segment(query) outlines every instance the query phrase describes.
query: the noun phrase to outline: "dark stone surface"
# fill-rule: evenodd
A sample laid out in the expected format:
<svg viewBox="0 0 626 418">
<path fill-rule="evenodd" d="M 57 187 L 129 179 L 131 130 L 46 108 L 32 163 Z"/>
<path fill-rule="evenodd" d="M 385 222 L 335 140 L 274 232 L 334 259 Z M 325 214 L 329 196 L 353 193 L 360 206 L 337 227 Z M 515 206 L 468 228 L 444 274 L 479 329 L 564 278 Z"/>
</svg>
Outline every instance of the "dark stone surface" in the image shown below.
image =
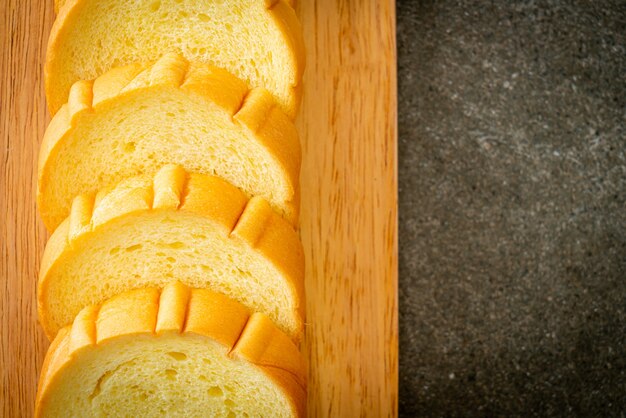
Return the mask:
<svg viewBox="0 0 626 418">
<path fill-rule="evenodd" d="M 400 226 L 400 416 L 626 416 L 626 2 L 622 1 L 397 1 L 398 31 Z"/>
</svg>

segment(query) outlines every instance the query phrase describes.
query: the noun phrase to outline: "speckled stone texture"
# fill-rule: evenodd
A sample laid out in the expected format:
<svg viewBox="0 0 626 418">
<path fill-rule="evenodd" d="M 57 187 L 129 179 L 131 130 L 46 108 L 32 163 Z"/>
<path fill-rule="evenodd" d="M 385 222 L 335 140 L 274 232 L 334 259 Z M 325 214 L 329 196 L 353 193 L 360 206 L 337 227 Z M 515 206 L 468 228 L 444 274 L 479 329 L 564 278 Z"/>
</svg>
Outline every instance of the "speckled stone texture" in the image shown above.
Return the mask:
<svg viewBox="0 0 626 418">
<path fill-rule="evenodd" d="M 626 416 L 626 1 L 397 1 L 398 28 L 400 251 L 400 416 Z"/>
</svg>

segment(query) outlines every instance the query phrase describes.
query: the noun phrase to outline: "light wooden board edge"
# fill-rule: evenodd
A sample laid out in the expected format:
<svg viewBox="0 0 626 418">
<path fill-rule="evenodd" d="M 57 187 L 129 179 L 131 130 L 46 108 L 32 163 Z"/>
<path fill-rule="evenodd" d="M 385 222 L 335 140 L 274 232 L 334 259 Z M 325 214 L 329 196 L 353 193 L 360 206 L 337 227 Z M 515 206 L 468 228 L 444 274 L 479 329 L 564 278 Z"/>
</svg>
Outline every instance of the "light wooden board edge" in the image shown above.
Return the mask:
<svg viewBox="0 0 626 418">
<path fill-rule="evenodd" d="M 309 361 L 309 417 L 384 417 L 397 415 L 398 377 L 397 274 L 397 112 L 395 22 L 395 2 L 387 0 L 330 0 L 308 1 L 300 0 L 297 10 L 302 22 L 307 50 L 304 97 L 298 123 L 303 145 L 301 233 L 307 260 L 307 326 L 305 351 Z"/>
<path fill-rule="evenodd" d="M 36 279 L 40 257 L 47 236 L 44 227 L 37 218 L 35 203 L 36 160 L 40 140 L 49 120 L 44 98 L 42 66 L 48 34 L 53 20 L 52 1 L 38 1 L 5 0 L 0 8 L 0 134 L 2 142 L 2 158 L 0 162 L 0 279 L 2 283 L 0 291 L 0 338 L 2 345 L 0 352 L 0 395 L 2 405 L 0 415 L 4 417 L 28 417 L 33 415 L 35 391 L 39 372 L 48 343 L 37 322 L 35 296 Z"/>
<path fill-rule="evenodd" d="M 305 76 L 306 88 L 299 122 L 304 152 L 302 181 L 303 207 L 301 229 L 307 257 L 308 322 L 305 348 L 309 361 L 309 417 L 397 416 L 397 230 L 395 5 L 393 1 L 301 1 L 298 7 L 305 33 L 308 67 Z M 36 320 L 35 287 L 39 261 L 47 235 L 36 214 L 35 199 L 35 168 L 39 142 L 49 120 L 43 93 L 42 66 L 48 34 L 54 18 L 51 1 L 8 0 L 0 11 L 2 56 L 0 62 L 0 130 L 3 154 L 0 160 L 0 209 L 4 222 L 0 222 L 1 276 L 0 315 L 2 319 L 0 360 L 2 417 L 32 416 L 38 373 L 48 344 Z"/>
</svg>

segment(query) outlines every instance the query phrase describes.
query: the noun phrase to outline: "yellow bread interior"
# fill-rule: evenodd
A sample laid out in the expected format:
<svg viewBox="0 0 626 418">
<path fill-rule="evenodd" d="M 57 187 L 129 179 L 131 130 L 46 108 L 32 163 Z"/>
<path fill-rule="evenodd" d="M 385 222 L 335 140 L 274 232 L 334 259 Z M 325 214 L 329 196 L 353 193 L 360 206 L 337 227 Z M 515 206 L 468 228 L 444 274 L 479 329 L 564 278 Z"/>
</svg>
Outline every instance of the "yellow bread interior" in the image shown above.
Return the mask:
<svg viewBox="0 0 626 418">
<path fill-rule="evenodd" d="M 52 235 L 44 251 L 38 285 L 38 302 L 41 325 L 51 339 L 61 327 L 70 323 L 78 312 L 87 305 L 96 304 L 130 289 L 155 286 L 162 287 L 175 279 L 193 287 L 208 288 L 229 296 L 256 312 L 263 312 L 291 337 L 298 340 L 301 333 L 304 304 L 303 276 L 304 264 L 302 247 L 296 232 L 285 220 L 273 212 L 265 200 L 255 197 L 249 200 L 241 191 L 218 177 L 186 172 L 180 166 L 166 165 L 153 178 L 145 176 L 133 177 L 95 195 L 81 195 L 74 200 L 71 214 Z"/>
<path fill-rule="evenodd" d="M 262 196 L 280 214 L 296 225 L 299 205 L 298 187 L 301 153 L 297 132 L 293 122 L 280 109 L 266 90 L 261 88 L 249 89 L 245 83 L 223 70 L 207 64 L 189 62 L 179 54 L 169 53 L 151 65 L 134 64 L 113 69 L 93 81 L 78 81 L 72 88 L 68 101 L 54 117 L 45 133 L 39 157 L 38 204 L 42 219 L 49 230 L 54 230 L 69 213 L 72 199 L 79 194 L 94 192 L 129 177 L 141 174 L 152 175 L 165 164 L 176 163 L 193 172 L 218 175 L 241 189 L 249 196 Z"/>
<path fill-rule="evenodd" d="M 74 417 L 119 416 L 140 417 L 263 416 L 290 417 L 303 416 L 306 383 L 304 362 L 295 345 L 262 314 L 250 314 L 242 305 L 222 295 L 203 289 L 191 289 L 174 281 L 163 289 L 147 288 L 126 292 L 106 301 L 100 306 L 88 306 L 79 313 L 71 326 L 63 328 L 52 343 L 43 365 L 36 402 L 36 417 Z"/>
<path fill-rule="evenodd" d="M 179 52 L 189 60 L 210 63 L 226 69 L 254 87 L 264 87 L 270 91 L 288 115 L 295 116 L 300 98 L 300 83 L 304 65 L 304 52 L 301 27 L 292 7 L 283 0 L 212 0 L 67 0 L 60 9 L 49 39 L 45 72 L 46 93 L 50 110 L 54 115 L 67 99 L 71 85 L 76 81 L 92 79 L 114 67 L 131 63 L 153 61 L 166 52 Z"/>
</svg>

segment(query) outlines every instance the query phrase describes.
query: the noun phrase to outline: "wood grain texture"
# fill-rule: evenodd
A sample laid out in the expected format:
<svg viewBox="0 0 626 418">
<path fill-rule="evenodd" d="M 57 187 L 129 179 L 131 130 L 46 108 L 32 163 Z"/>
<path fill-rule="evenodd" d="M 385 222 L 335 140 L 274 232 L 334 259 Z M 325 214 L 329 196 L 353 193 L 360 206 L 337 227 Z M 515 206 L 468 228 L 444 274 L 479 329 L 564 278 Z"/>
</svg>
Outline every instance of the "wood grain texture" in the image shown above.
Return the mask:
<svg viewBox="0 0 626 418">
<path fill-rule="evenodd" d="M 307 48 L 306 88 L 298 123 L 303 143 L 302 203 L 301 230 L 307 258 L 307 307 L 308 321 L 305 349 L 309 359 L 309 417 L 397 416 L 397 232 L 395 4 L 389 0 L 320 0 L 299 2 L 298 13 L 302 20 Z M 0 208 L 4 221 L 0 225 L 2 294 L 0 298 L 0 315 L 2 319 L 0 360 L 2 417 L 32 416 L 38 373 L 48 344 L 36 319 L 35 288 L 39 260 L 47 236 L 35 208 L 35 169 L 39 143 L 49 119 L 43 95 L 42 68 L 48 34 L 53 20 L 52 1 L 6 0 L 2 8 L 0 129 L 3 155 L 0 161 Z"/>
<path fill-rule="evenodd" d="M 49 119 L 44 100 L 42 71 L 47 39 L 53 19 L 52 3 L 42 1 L 5 0 L 0 8 L 1 17 L 0 104 L 0 132 L 2 140 L 2 158 L 0 162 L 0 208 L 2 219 L 0 226 L 1 265 L 0 270 L 2 285 L 0 298 L 1 338 L 0 362 L 2 407 L 0 415 L 4 417 L 32 417 L 38 374 L 48 343 L 37 322 L 35 297 L 36 279 L 40 256 L 47 237 L 43 225 L 37 217 L 35 204 L 36 160 L 39 142 Z"/>
<path fill-rule="evenodd" d="M 384 417 L 397 415 L 397 190 L 396 157 L 397 141 L 395 15 L 395 3 L 388 0 L 329 0 L 307 1 L 298 1 L 298 13 L 302 21 L 307 49 L 304 98 L 298 122 L 303 144 L 301 232 L 307 259 L 307 318 L 306 349 L 309 359 L 309 417 Z"/>
</svg>

